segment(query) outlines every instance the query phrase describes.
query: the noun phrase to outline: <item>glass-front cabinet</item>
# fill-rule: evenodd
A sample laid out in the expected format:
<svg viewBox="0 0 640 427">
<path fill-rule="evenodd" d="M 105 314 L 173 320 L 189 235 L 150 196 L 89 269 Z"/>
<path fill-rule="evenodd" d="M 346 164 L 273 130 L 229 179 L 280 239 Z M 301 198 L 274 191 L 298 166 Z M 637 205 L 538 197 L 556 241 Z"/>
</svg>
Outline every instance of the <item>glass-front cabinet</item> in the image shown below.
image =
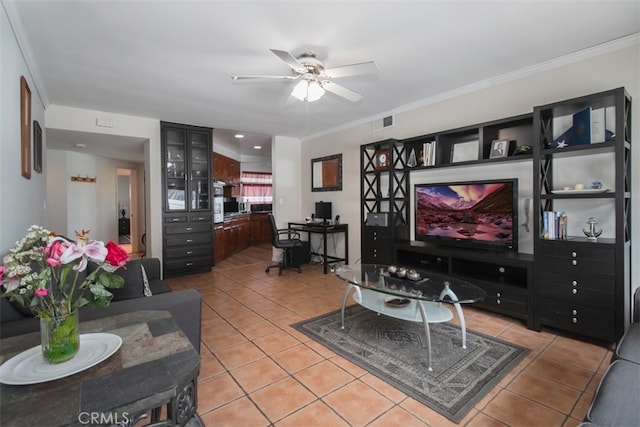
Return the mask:
<svg viewBox="0 0 640 427">
<path fill-rule="evenodd" d="M 213 264 L 212 251 L 213 242 L 212 231 L 211 157 L 212 149 L 212 129 L 166 122 L 161 122 L 164 192 L 163 239 L 164 273 L 166 277 L 199 272 L 208 271 Z"/>
<path fill-rule="evenodd" d="M 206 130 L 202 131 L 165 127 L 163 129 L 163 138 L 165 145 L 163 152 L 165 157 L 164 162 L 166 170 L 165 175 L 165 212 L 210 210 L 211 203 L 210 184 L 211 132 Z"/>
</svg>

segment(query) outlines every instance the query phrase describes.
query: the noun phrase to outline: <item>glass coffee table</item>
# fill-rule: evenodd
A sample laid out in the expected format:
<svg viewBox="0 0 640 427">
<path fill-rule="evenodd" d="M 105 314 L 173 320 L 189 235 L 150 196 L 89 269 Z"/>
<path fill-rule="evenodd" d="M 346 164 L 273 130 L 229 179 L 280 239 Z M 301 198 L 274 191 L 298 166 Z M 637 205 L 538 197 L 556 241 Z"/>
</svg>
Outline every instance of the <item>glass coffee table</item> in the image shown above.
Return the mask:
<svg viewBox="0 0 640 427">
<path fill-rule="evenodd" d="M 442 274 L 423 271 L 411 271 L 410 279 L 389 273 L 389 267 L 385 265 L 362 264 L 358 265 L 337 267 L 334 272 L 340 278 L 348 283 L 343 296 L 341 310 L 342 329 L 344 329 L 344 311 L 350 292 L 354 290 L 353 298 L 356 303 L 375 312 L 399 319 L 423 323 L 426 338 L 428 369 L 432 372 L 431 361 L 431 342 L 429 323 L 437 323 L 449 321 L 454 317 L 447 304 L 455 306 L 459 318 L 462 337 L 462 347 L 466 349 L 466 326 L 461 304 L 482 301 L 486 296 L 486 292 L 477 286 L 466 281 Z"/>
</svg>

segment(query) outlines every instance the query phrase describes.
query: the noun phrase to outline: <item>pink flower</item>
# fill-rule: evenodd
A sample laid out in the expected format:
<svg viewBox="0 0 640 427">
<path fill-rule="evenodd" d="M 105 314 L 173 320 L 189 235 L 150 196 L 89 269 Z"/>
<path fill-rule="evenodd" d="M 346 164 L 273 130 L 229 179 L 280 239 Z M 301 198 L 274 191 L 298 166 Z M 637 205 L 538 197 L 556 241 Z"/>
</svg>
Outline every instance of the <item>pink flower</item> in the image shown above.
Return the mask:
<svg viewBox="0 0 640 427">
<path fill-rule="evenodd" d="M 69 242 L 60 237 L 56 237 L 45 249 L 45 253 L 48 253 L 49 257 L 56 260 L 60 260 L 62 256 L 67 249 L 70 245 Z"/>
<path fill-rule="evenodd" d="M 5 268 L 4 266 L 0 266 L 0 282 L 1 284 L 4 280 L 4 272 Z"/>
<path fill-rule="evenodd" d="M 35 296 L 40 297 L 46 297 L 48 294 L 48 290 L 44 288 L 40 289 L 38 289 L 34 291 Z"/>
<path fill-rule="evenodd" d="M 51 258 L 47 258 L 46 261 L 46 263 L 52 267 L 56 267 L 56 266 L 60 265 L 60 261 L 57 259 Z"/>
</svg>

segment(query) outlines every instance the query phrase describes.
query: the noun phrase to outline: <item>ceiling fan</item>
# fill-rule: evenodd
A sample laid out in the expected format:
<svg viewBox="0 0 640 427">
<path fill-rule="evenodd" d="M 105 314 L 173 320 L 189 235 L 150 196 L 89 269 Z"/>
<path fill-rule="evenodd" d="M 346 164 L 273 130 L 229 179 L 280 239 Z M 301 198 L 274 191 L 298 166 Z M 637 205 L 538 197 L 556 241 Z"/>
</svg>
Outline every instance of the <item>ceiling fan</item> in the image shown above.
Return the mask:
<svg viewBox="0 0 640 427">
<path fill-rule="evenodd" d="M 294 74 L 286 76 L 265 76 L 259 75 L 231 76 L 233 80 L 261 79 L 266 80 L 300 80 L 292 92 L 292 96 L 303 101 L 312 102 L 321 98 L 327 91 L 353 102 L 363 99 L 362 95 L 332 81 L 332 79 L 366 74 L 373 74 L 377 72 L 377 65 L 372 61 L 325 69 L 324 62 L 316 57 L 312 52 L 306 52 L 296 58 L 290 52 L 274 49 L 269 49 L 290 67 Z"/>
</svg>

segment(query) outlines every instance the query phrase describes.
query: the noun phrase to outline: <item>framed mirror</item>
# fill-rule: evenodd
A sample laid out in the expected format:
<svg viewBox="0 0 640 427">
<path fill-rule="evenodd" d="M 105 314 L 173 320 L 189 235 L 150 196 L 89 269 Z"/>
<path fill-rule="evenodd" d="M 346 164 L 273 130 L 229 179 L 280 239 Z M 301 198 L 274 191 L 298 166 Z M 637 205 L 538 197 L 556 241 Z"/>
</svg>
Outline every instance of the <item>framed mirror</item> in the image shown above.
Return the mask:
<svg viewBox="0 0 640 427">
<path fill-rule="evenodd" d="M 325 191 L 342 191 L 342 154 L 337 154 L 319 158 L 311 159 L 312 183 L 312 192 Z"/>
</svg>

